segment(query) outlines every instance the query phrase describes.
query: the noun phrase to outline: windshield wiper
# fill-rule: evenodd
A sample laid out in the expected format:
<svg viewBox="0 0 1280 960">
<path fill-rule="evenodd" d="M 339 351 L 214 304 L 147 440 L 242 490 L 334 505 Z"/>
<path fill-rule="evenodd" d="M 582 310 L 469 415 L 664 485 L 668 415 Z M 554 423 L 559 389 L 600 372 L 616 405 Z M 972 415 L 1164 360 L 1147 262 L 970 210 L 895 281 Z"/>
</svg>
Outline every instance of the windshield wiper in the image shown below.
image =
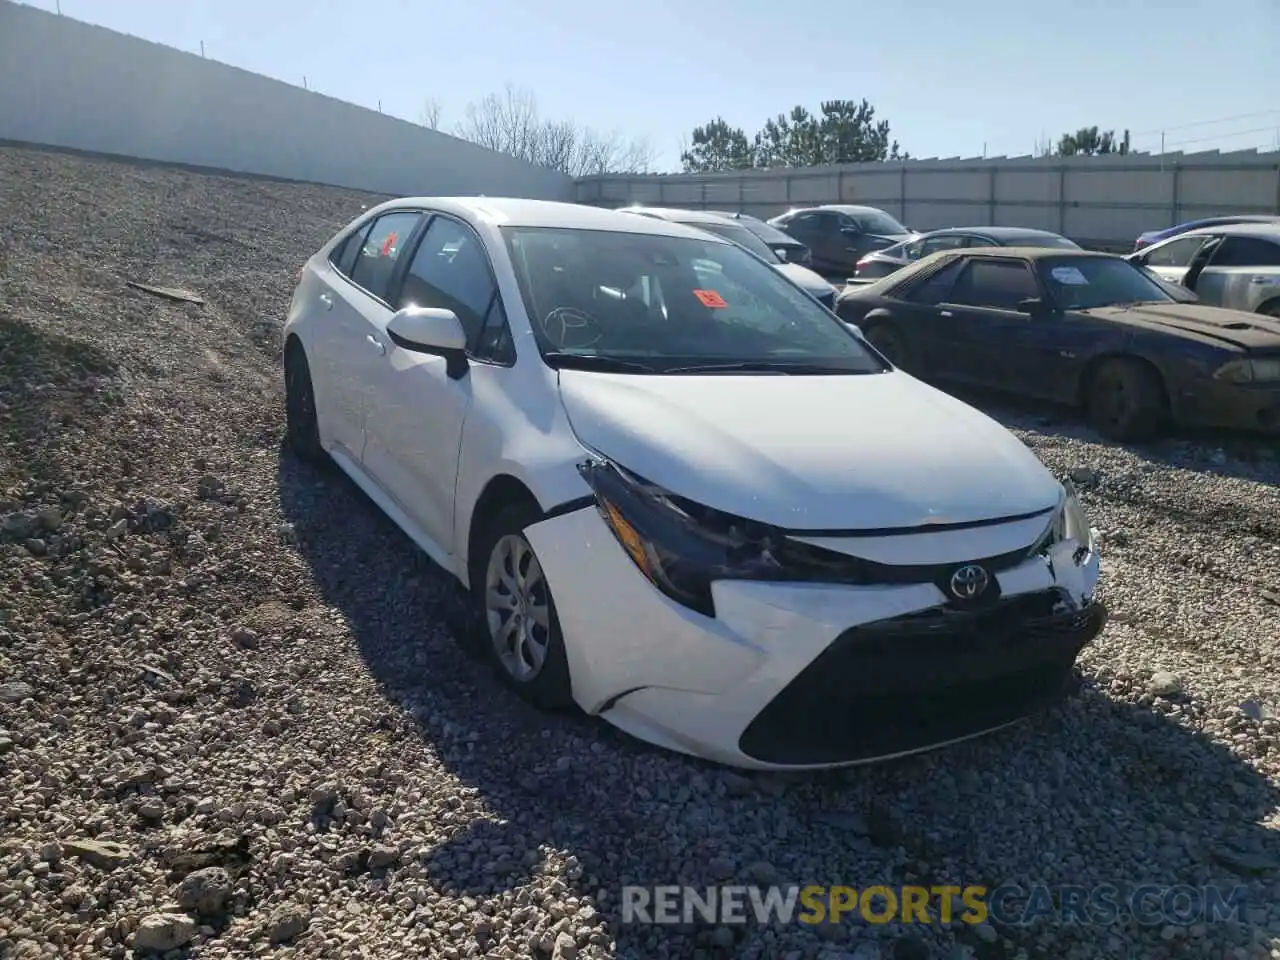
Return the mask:
<svg viewBox="0 0 1280 960">
<path fill-rule="evenodd" d="M 651 373 L 656 372 L 654 367 L 642 362 L 606 356 L 551 351 L 543 354 L 544 361 L 554 368 L 567 368 L 609 372 L 634 372 Z"/>
<path fill-rule="evenodd" d="M 663 373 L 674 374 L 730 371 L 753 372 L 773 372 L 798 375 L 835 374 L 855 374 L 860 371 L 848 368 L 822 364 L 759 360 L 755 361 L 744 361 L 722 362 L 690 365 L 666 369 Z"/>
</svg>

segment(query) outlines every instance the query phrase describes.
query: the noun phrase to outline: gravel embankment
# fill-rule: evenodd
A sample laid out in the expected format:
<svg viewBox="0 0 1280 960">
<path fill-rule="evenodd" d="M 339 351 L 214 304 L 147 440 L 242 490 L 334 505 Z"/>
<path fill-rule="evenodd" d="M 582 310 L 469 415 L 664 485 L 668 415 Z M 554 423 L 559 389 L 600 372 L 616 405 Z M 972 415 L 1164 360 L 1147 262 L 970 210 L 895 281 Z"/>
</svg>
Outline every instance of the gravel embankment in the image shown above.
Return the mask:
<svg viewBox="0 0 1280 960">
<path fill-rule="evenodd" d="M 1023 412 L 999 414 L 1056 470 L 1088 468 L 1087 508 L 1106 540 L 1105 592 L 1114 620 L 1083 660 L 1084 686 L 1060 711 L 944 754 L 828 776 L 746 777 L 649 749 L 584 718 L 547 719 L 521 706 L 456 649 L 439 624 L 443 580 L 348 482 L 283 460 L 275 337 L 301 260 L 372 198 L 338 190 L 235 179 L 0 148 L 0 626 L 0 956 L 122 957 L 175 947 L 172 957 L 575 957 L 920 958 L 1280 958 L 1280 461 L 1249 443 L 1226 450 L 1180 440 L 1137 451 L 1099 443 L 1086 429 Z M 621 884 L 703 883 L 743 883 L 1248 884 L 1251 907 L 1244 923 L 914 927 L 636 928 L 618 922 Z M 166 301 L 126 287 L 126 279 L 190 288 L 208 299 L 203 307 Z"/>
</svg>

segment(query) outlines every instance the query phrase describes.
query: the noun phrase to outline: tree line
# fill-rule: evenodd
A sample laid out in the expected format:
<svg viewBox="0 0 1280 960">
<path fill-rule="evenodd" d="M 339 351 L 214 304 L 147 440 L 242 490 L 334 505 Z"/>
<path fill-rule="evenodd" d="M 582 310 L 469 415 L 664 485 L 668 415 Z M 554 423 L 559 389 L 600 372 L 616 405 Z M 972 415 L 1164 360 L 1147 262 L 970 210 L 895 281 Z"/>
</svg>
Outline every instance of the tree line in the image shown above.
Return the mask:
<svg viewBox="0 0 1280 960">
<path fill-rule="evenodd" d="M 680 156 L 683 172 L 695 173 L 772 168 L 800 168 L 836 164 L 908 160 L 910 156 L 892 137 L 888 120 L 877 120 L 875 108 L 866 100 L 823 100 L 815 114 L 801 104 L 768 120 L 753 135 L 719 117 L 693 129 Z M 508 84 L 503 90 L 466 105 L 463 116 L 449 132 L 461 139 L 576 177 L 598 174 L 652 172 L 654 152 L 647 140 L 628 138 L 616 132 L 603 133 L 569 120 L 543 118 L 533 92 Z M 1036 152 L 1043 156 L 1124 155 L 1130 153 L 1130 131 L 1101 130 L 1097 125 L 1062 134 L 1056 144 L 1044 143 Z M 438 100 L 426 100 L 418 121 L 431 129 L 440 130 L 442 111 Z"/>
<path fill-rule="evenodd" d="M 759 131 L 750 137 L 743 128 L 732 126 L 720 116 L 692 130 L 688 147 L 680 154 L 684 172 L 711 172 L 757 168 L 806 167 L 833 164 L 909 159 L 909 155 L 891 138 L 889 121 L 875 119 L 875 108 L 866 100 L 823 100 L 816 114 L 801 104 L 766 121 Z"/>
<path fill-rule="evenodd" d="M 654 151 L 644 139 L 628 139 L 615 132 L 603 133 L 568 120 L 544 119 L 532 91 L 509 84 L 502 90 L 466 105 L 463 117 L 450 132 L 459 138 L 540 166 L 549 167 L 574 177 L 611 173 L 645 173 L 652 169 Z M 442 110 L 438 100 L 429 99 L 424 104 L 418 121 L 433 130 L 441 130 Z"/>
</svg>

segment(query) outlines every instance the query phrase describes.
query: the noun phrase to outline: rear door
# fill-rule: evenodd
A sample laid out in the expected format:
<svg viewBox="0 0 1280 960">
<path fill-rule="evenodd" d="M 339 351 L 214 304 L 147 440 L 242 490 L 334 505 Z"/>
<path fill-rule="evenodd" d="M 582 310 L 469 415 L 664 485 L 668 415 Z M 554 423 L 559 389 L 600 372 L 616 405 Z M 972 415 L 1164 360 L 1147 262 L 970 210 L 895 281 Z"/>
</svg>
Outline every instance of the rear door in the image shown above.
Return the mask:
<svg viewBox="0 0 1280 960">
<path fill-rule="evenodd" d="M 310 345 L 318 403 L 324 410 L 326 432 L 337 453 L 358 464 L 363 450 L 370 380 L 378 375 L 376 363 L 380 342 L 379 323 L 383 329 L 390 314 L 383 297 L 402 242 L 406 241 L 422 215 L 417 210 L 390 211 L 361 226 L 336 248 L 327 263 L 318 272 L 317 310 L 322 318 L 323 333 Z"/>
<path fill-rule="evenodd" d="M 1220 245 L 1210 254 L 1206 265 L 1195 281 L 1195 292 L 1204 303 L 1252 312 L 1273 298 L 1280 297 L 1280 243 L 1259 237 L 1225 235 Z"/>
</svg>

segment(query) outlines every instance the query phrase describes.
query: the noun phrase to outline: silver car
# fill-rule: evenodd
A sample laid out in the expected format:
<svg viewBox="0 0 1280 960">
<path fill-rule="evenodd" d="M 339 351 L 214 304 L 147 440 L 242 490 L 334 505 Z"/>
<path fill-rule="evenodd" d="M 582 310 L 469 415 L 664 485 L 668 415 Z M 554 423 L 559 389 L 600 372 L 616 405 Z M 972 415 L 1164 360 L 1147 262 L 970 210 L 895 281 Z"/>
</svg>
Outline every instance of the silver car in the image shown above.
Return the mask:
<svg viewBox="0 0 1280 960">
<path fill-rule="evenodd" d="M 1180 284 L 1192 291 L 1206 304 L 1272 316 L 1280 318 L 1280 224 L 1253 224 L 1224 225 L 1202 228 L 1175 236 L 1130 255 L 1128 259 L 1167 281 Z"/>
</svg>

